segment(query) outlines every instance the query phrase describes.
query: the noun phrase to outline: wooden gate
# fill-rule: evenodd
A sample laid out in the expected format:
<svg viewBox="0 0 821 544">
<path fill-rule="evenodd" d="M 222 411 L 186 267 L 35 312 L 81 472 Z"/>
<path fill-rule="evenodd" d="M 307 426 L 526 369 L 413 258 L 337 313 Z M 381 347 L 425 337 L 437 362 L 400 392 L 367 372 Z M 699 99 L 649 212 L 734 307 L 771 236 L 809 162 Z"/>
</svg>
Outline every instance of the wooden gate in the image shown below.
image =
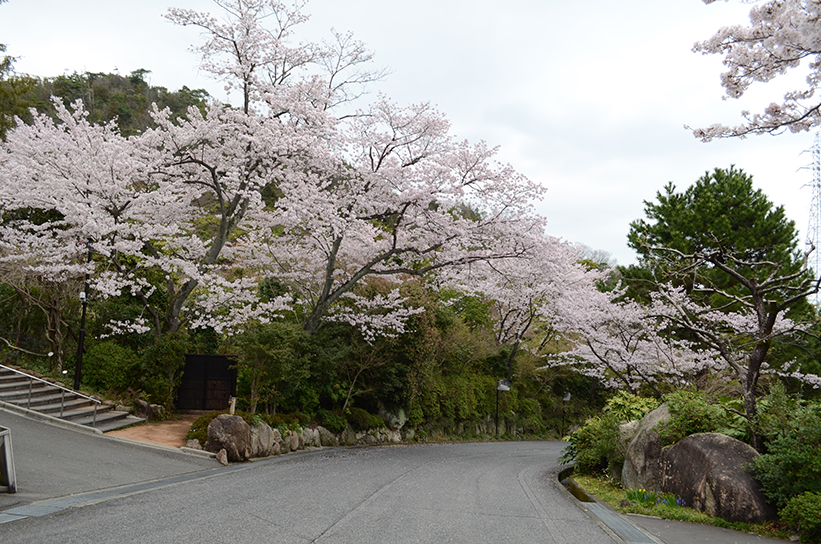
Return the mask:
<svg viewBox="0 0 821 544">
<path fill-rule="evenodd" d="M 186 362 L 182 379 L 177 395 L 176 406 L 178 410 L 218 410 L 227 409 L 230 397 L 236 395 L 236 388 L 237 376 L 236 369 L 230 367 L 236 363 L 227 356 L 211 355 L 186 355 Z"/>
</svg>

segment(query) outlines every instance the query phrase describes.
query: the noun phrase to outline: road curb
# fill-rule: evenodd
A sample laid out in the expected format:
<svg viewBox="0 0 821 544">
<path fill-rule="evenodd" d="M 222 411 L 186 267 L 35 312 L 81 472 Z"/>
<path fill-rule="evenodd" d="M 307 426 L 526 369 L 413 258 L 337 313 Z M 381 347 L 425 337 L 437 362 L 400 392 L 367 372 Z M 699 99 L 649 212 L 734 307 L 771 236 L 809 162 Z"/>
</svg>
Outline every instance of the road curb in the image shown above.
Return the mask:
<svg viewBox="0 0 821 544">
<path fill-rule="evenodd" d="M 575 467 L 556 467 L 551 471 L 555 478 L 554 483 L 565 496 L 583 511 L 592 519 L 618 544 L 666 544 L 649 533 L 615 510 L 609 504 L 586 492 L 571 476 Z M 563 484 L 565 480 L 569 481 L 567 487 Z"/>
<path fill-rule="evenodd" d="M 37 419 L 53 425 L 71 430 L 104 436 L 104 433 L 98 429 L 90 427 L 37 412 L 20 406 L 5 402 L 0 401 L 0 409 L 2 409 L 26 417 Z"/>
</svg>

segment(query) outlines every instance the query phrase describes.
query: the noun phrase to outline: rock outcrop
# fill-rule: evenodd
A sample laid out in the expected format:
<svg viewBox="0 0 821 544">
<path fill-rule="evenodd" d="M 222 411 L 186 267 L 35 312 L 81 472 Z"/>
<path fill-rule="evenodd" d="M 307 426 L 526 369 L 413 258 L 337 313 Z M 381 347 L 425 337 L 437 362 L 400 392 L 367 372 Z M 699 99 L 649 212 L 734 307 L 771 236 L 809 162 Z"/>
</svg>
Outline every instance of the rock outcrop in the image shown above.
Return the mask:
<svg viewBox="0 0 821 544">
<path fill-rule="evenodd" d="M 276 443 L 274 432 L 270 426 L 264 423 L 260 423 L 251 427 L 251 440 L 250 453 L 249 457 L 254 458 L 267 457 L 273 454 L 273 450 Z"/>
<path fill-rule="evenodd" d="M 662 471 L 661 490 L 679 496 L 689 505 L 710 515 L 733 521 L 758 523 L 775 517 L 775 511 L 768 505 L 758 482 L 744 469 L 745 465 L 752 462 L 759 454 L 750 446 L 729 436 L 717 433 L 701 433 L 688 436 L 677 443 L 662 450 L 661 459 Z"/>
<path fill-rule="evenodd" d="M 208 430 L 208 439 L 205 445 L 205 451 L 218 452 L 222 449 L 226 449 L 227 460 L 231 462 L 238 462 L 247 460 L 250 456 L 251 450 L 251 428 L 240 416 L 225 414 L 220 414 L 209 423 Z"/>
<path fill-rule="evenodd" d="M 666 404 L 663 404 L 649 413 L 641 420 L 636 428 L 627 450 L 622 472 L 622 485 L 626 488 L 641 488 L 654 491 L 661 491 L 661 483 L 662 469 L 661 458 L 662 444 L 656 428 L 667 423 L 671 418 L 670 412 Z"/>
<path fill-rule="evenodd" d="M 292 429 L 281 431 L 264 423 L 260 423 L 251 427 L 238 415 L 220 414 L 211 421 L 208 427 L 208 440 L 202 449 L 217 454 L 220 462 L 239 462 L 245 460 L 283 454 L 312 447 L 332 447 L 342 445 L 364 445 L 397 444 L 402 442 L 402 435 L 399 431 L 386 428 L 375 429 L 365 432 L 354 432 L 350 427 L 338 435 L 321 426 Z M 188 447 L 199 447 L 199 442 L 195 440 L 188 443 Z"/>
</svg>

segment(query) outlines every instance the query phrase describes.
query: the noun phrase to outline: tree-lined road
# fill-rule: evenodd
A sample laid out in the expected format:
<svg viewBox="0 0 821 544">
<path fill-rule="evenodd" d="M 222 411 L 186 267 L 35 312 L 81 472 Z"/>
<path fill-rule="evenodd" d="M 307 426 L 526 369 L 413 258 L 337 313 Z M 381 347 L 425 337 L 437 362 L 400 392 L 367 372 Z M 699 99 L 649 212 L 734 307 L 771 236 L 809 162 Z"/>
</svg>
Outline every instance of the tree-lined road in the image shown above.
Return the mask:
<svg viewBox="0 0 821 544">
<path fill-rule="evenodd" d="M 506 543 L 611 543 L 610 537 L 551 482 L 548 469 L 554 465 L 562 446 L 559 442 L 474 443 L 329 450 L 286 456 L 212 471 L 199 460 L 169 459 L 165 452 L 126 444 L 112 440 L 59 430 L 73 441 L 73 453 L 61 453 L 66 465 L 82 471 L 92 490 L 95 470 L 103 462 L 94 453 L 105 447 L 105 472 L 109 472 L 120 454 L 124 470 L 133 475 L 119 483 L 139 481 L 133 476 L 143 469 L 147 480 L 156 479 L 154 466 L 139 467 L 135 463 L 179 464 L 177 468 L 187 479 L 139 493 L 113 497 L 98 503 L 49 515 L 0 524 L 0 539 L 4 544 L 56 542 L 66 543 L 117 542 L 166 543 L 170 542 L 385 543 L 423 542 Z M 33 443 L 19 431 L 21 448 L 15 443 L 21 499 L 27 494 L 28 461 L 24 452 Z M 58 485 L 60 470 L 44 467 Z"/>
</svg>

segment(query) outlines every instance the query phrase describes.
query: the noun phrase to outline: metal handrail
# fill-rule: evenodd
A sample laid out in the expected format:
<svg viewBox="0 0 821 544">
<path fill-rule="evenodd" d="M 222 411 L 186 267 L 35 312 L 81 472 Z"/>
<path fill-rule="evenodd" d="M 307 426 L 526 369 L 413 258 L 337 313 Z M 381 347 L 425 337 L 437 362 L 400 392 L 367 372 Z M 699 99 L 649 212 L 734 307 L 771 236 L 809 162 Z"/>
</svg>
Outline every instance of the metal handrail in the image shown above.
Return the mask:
<svg viewBox="0 0 821 544">
<path fill-rule="evenodd" d="M 35 380 L 61 390 L 61 396 L 60 417 L 63 418 L 65 399 L 65 393 L 67 392 L 88 400 L 94 403 L 94 413 L 92 427 L 96 427 L 97 408 L 102 405 L 101 401 L 60 385 L 37 377 L 7 366 L 0 364 L 0 368 L 8 370 L 16 374 L 24 376 L 29 378 L 29 391 L 26 408 L 30 409 L 32 396 L 33 384 Z"/>
</svg>

